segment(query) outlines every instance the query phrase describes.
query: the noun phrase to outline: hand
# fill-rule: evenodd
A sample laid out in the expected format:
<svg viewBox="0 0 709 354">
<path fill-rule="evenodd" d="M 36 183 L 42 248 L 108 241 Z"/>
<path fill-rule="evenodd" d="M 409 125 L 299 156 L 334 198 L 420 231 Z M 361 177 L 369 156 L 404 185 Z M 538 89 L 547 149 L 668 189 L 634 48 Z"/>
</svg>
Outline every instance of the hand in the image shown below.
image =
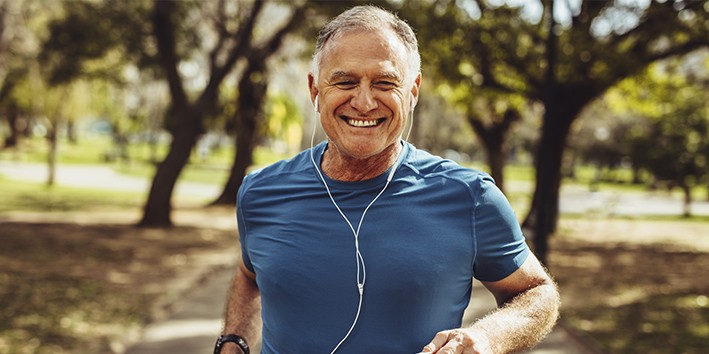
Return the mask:
<svg viewBox="0 0 709 354">
<path fill-rule="evenodd" d="M 491 354 L 492 352 L 489 341 L 486 335 L 469 327 L 468 329 L 456 329 L 438 332 L 430 343 L 425 346 L 420 354 L 426 353 L 445 354 Z"/>
</svg>

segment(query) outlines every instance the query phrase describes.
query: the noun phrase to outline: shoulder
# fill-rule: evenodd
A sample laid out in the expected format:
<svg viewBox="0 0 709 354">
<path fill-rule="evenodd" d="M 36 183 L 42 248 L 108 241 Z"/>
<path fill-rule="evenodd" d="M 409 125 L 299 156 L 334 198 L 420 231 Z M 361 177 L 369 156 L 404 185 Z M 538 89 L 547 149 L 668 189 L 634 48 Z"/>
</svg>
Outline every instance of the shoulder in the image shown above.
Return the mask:
<svg viewBox="0 0 709 354">
<path fill-rule="evenodd" d="M 241 198 L 249 191 L 260 188 L 291 183 L 298 179 L 302 179 L 304 174 L 308 175 L 312 173 L 311 148 L 301 152 L 289 159 L 281 160 L 262 168 L 252 171 L 245 177 L 239 190 L 239 197 Z"/>
<path fill-rule="evenodd" d="M 456 183 L 470 190 L 471 193 L 475 195 L 481 192 L 485 189 L 495 185 L 493 178 L 488 174 L 479 170 L 462 166 L 454 161 L 432 154 L 424 150 L 418 149 L 409 143 L 408 153 L 404 165 L 421 178 L 429 180 L 444 180 Z"/>
</svg>

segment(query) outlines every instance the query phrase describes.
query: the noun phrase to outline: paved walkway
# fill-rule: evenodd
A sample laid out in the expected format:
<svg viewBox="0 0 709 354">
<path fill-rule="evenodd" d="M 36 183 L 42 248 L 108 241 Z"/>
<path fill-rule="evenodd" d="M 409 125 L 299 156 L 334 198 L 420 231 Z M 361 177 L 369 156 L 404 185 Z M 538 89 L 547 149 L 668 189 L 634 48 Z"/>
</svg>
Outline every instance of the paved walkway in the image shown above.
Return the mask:
<svg viewBox="0 0 709 354">
<path fill-rule="evenodd" d="M 142 339 L 134 346 L 128 350 L 126 354 L 159 354 L 163 353 L 180 354 L 211 353 L 215 340 L 221 330 L 224 305 L 233 270 L 222 270 L 214 274 L 201 286 L 197 287 L 180 303 L 176 306 L 177 310 L 170 318 L 150 325 L 146 327 Z M 587 346 L 584 342 L 560 325 L 538 346 L 527 353 L 536 354 L 599 354 L 594 349 Z M 476 281 L 473 293 L 471 304 L 464 316 L 464 322 L 470 323 L 495 307 L 494 298 Z"/>
</svg>

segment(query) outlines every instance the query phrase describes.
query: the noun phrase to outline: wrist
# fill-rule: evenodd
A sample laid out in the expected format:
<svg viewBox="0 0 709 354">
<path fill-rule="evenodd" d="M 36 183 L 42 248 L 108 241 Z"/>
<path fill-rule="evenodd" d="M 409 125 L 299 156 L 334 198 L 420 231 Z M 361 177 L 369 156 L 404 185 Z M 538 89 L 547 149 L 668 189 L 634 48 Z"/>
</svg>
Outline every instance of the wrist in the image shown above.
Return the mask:
<svg viewBox="0 0 709 354">
<path fill-rule="evenodd" d="M 218 337 L 215 345 L 214 354 L 250 354 L 249 347 L 245 339 L 240 336 L 233 334 L 225 334 Z"/>
<path fill-rule="evenodd" d="M 235 343 L 227 342 L 229 343 L 224 343 L 221 348 L 220 354 L 243 354 L 243 352 L 239 346 Z"/>
<path fill-rule="evenodd" d="M 463 330 L 471 344 L 472 348 L 475 353 L 494 353 L 497 352 L 493 350 L 491 343 L 491 339 L 489 334 L 486 330 L 472 327 L 474 328 L 468 328 Z"/>
</svg>

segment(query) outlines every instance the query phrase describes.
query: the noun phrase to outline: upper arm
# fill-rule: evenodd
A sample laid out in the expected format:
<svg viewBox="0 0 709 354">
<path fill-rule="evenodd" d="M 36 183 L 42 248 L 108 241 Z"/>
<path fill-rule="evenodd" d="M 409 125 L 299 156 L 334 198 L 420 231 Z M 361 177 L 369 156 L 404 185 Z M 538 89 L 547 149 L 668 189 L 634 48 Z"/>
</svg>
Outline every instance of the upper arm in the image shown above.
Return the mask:
<svg viewBox="0 0 709 354">
<path fill-rule="evenodd" d="M 239 273 L 245 278 L 249 280 L 255 285 L 256 285 L 256 277 L 255 273 L 248 269 L 248 268 L 243 261 L 241 262 L 240 263 L 240 267 Z"/>
<path fill-rule="evenodd" d="M 508 276 L 498 281 L 487 282 L 483 280 L 482 284 L 493 294 L 497 301 L 498 305 L 501 305 L 518 295 L 532 288 L 543 285 L 547 285 L 554 286 L 552 280 L 544 268 L 531 252 L 523 263 L 518 269 Z"/>
</svg>

